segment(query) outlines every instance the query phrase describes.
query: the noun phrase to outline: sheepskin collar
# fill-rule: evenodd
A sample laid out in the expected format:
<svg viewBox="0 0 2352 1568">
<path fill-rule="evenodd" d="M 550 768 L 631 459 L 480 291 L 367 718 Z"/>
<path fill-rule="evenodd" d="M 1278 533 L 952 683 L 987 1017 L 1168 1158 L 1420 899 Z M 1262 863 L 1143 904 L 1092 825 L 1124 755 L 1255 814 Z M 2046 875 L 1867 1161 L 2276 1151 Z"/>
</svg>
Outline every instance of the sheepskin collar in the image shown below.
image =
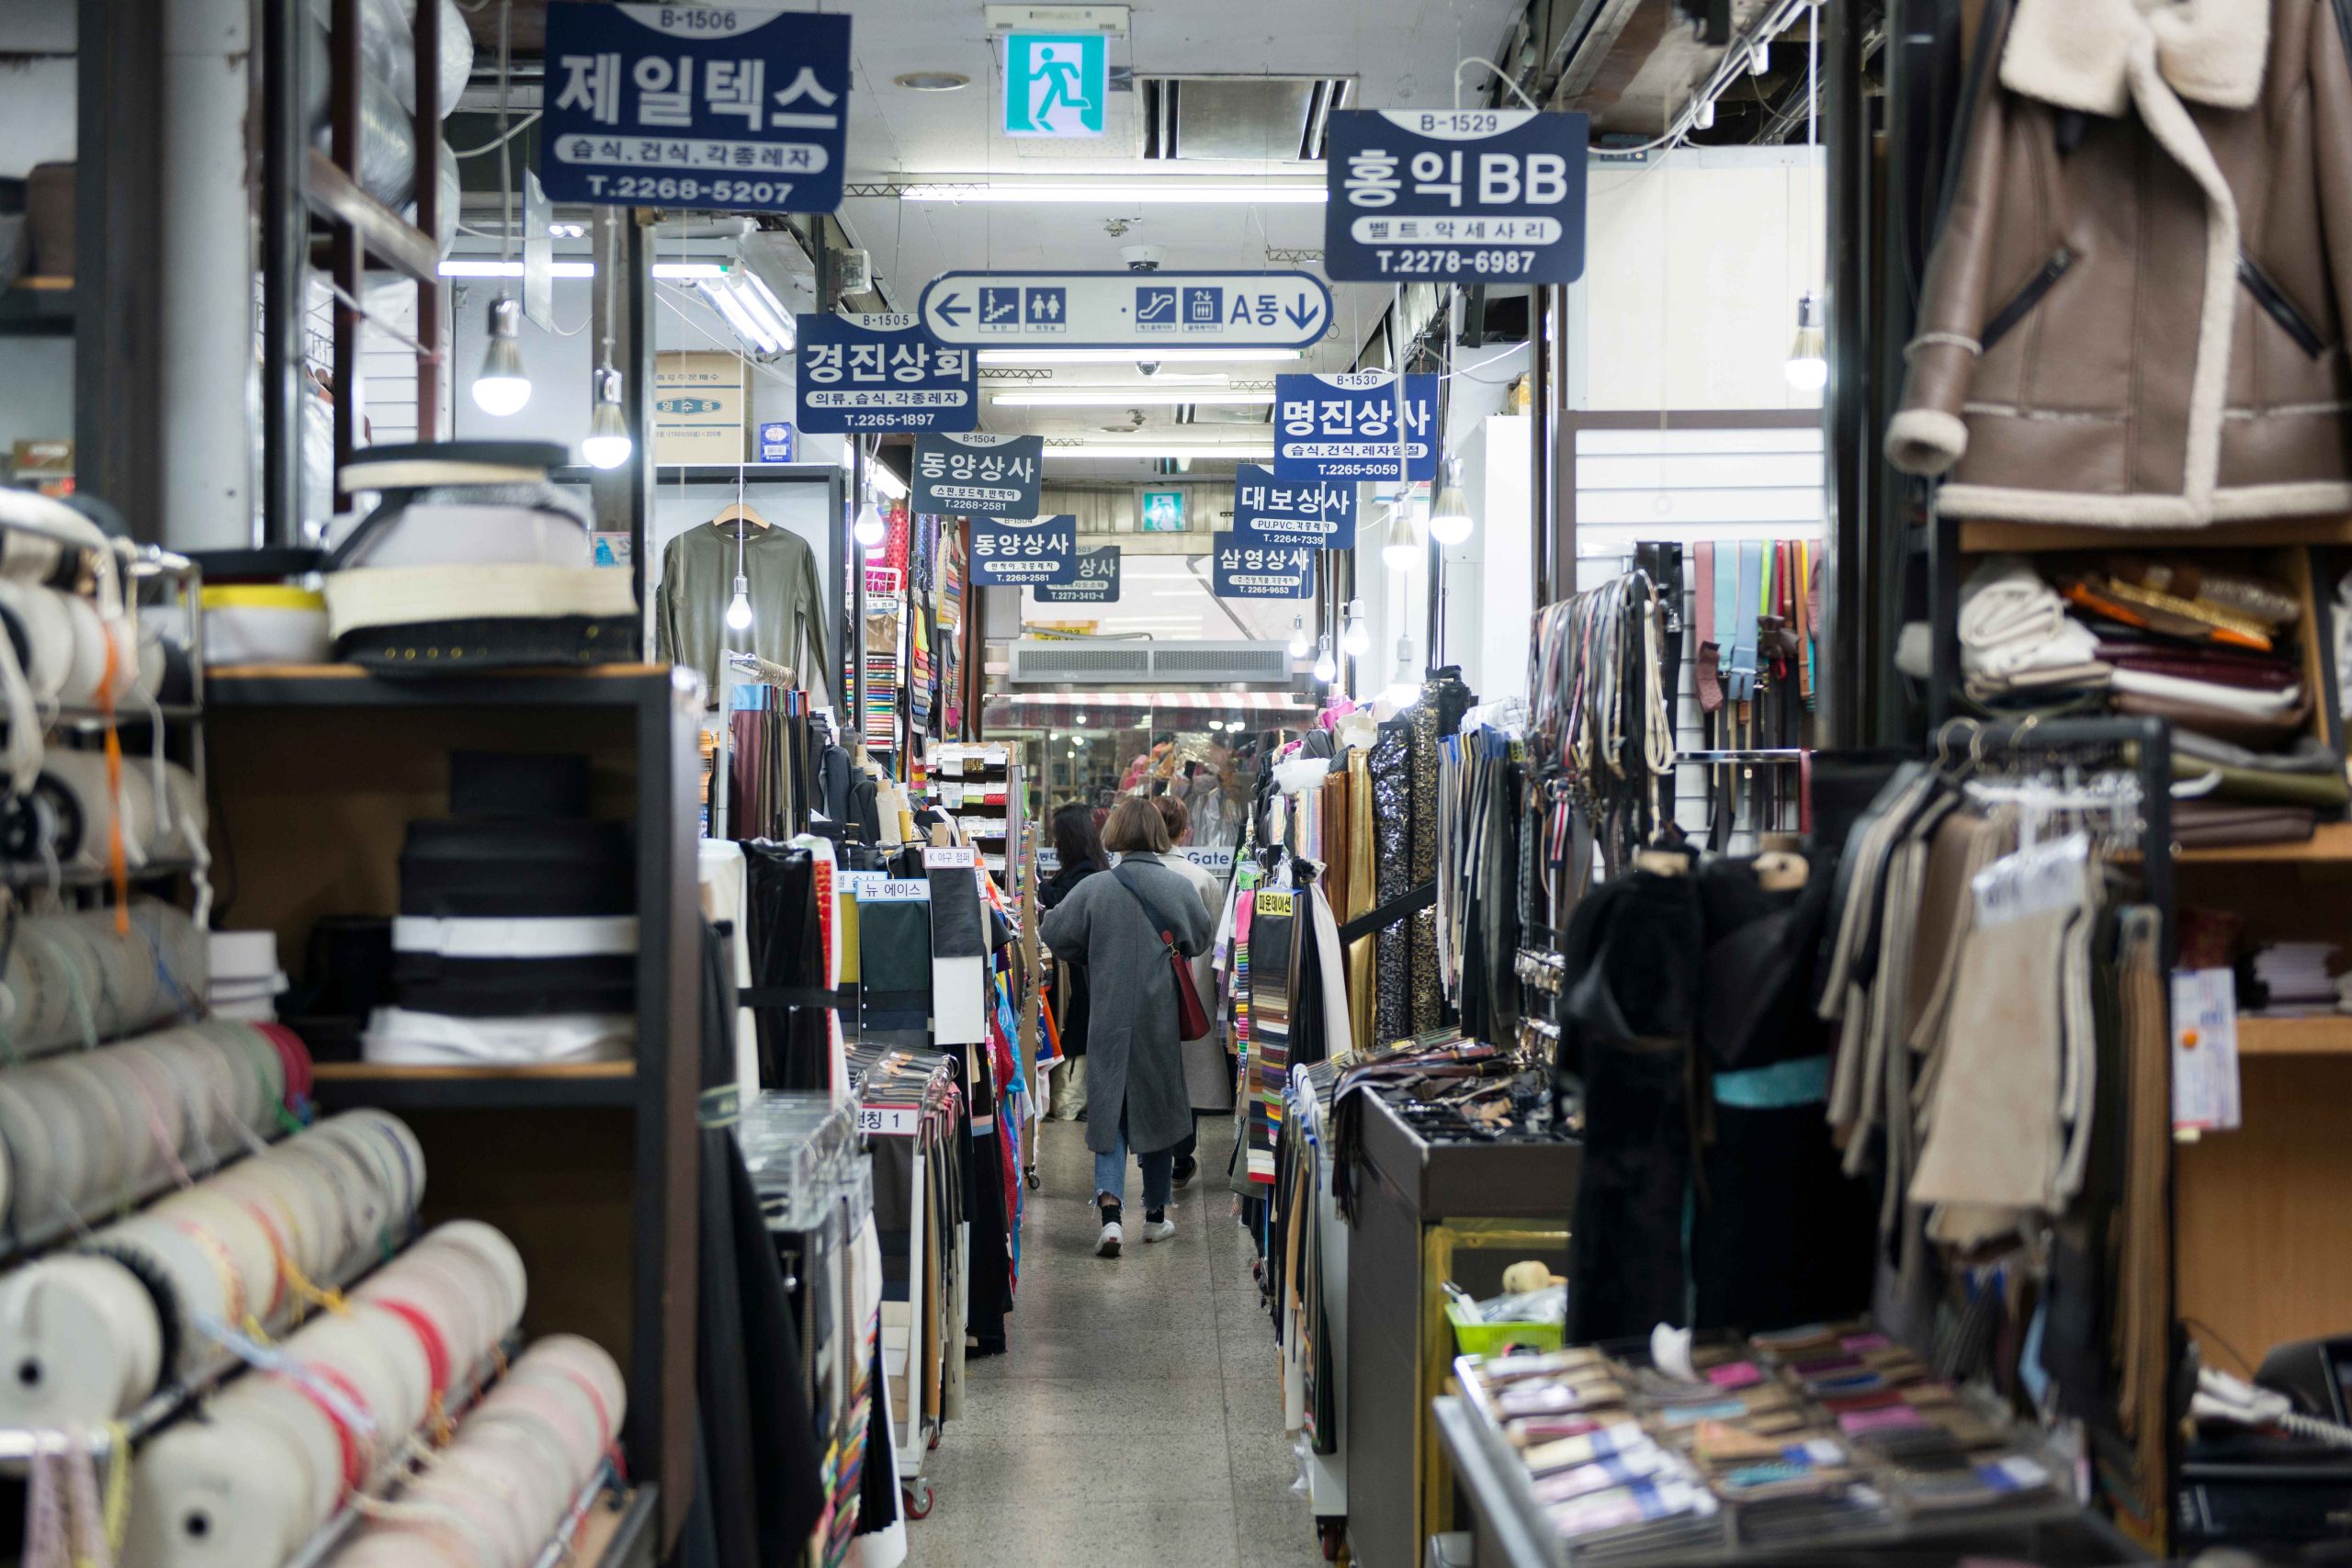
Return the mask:
<svg viewBox="0 0 2352 1568">
<path fill-rule="evenodd" d="M 2131 67 L 2135 53 L 2150 51 L 2158 73 L 2179 97 L 2219 108 L 2245 109 L 2256 102 L 2261 87 L 2270 29 L 2270 0 L 2018 0 L 2001 61 L 2000 81 L 2007 90 L 2059 107 L 2109 118 L 2122 115 L 2132 107 Z"/>
</svg>

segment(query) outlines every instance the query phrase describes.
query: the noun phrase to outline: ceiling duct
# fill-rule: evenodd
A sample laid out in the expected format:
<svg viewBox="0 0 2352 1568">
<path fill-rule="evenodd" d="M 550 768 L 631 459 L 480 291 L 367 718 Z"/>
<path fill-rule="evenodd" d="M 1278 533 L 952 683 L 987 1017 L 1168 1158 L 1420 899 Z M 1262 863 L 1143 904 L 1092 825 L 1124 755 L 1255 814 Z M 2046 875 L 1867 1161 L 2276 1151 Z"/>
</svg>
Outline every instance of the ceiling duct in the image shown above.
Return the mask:
<svg viewBox="0 0 2352 1568">
<path fill-rule="evenodd" d="M 1012 687 L 1076 685 L 1196 689 L 1204 685 L 1290 689 L 1294 682 L 1293 661 L 1285 644 L 1278 641 L 1106 641 L 1082 642 L 1023 639 L 1011 645 L 1008 681 Z"/>
<path fill-rule="evenodd" d="M 1136 82 L 1144 128 L 1144 157 L 1150 161 L 1320 161 L 1324 155 L 1329 114 L 1348 103 L 1354 86 L 1353 78 L 1308 76 L 1138 76 Z"/>
</svg>

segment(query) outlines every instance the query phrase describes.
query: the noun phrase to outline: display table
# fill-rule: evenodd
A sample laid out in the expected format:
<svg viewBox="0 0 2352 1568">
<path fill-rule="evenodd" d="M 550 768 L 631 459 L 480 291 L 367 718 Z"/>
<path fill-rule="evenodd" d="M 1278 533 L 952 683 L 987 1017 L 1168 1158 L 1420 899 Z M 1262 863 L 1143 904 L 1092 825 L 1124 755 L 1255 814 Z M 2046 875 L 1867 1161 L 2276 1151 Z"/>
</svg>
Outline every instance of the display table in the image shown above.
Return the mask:
<svg viewBox="0 0 2352 1568">
<path fill-rule="evenodd" d="M 1376 1096 L 1364 1107 L 1348 1258 L 1344 1351 L 1348 1405 L 1344 1421 L 1349 1544 L 1365 1568 L 1417 1568 L 1426 1535 L 1444 1528 L 1453 1505 L 1429 1419 L 1430 1402 L 1441 1390 L 1455 1352 L 1442 1292 L 1448 1279 L 1482 1296 L 1497 1293 L 1504 1267 L 1534 1257 L 1565 1272 L 1568 1222 L 1581 1163 L 1581 1145 L 1570 1141 L 1428 1142 Z"/>
<path fill-rule="evenodd" d="M 1993 1558 L 2057 1568 L 2099 1568 L 2154 1561 L 2098 1516 L 2074 1505 L 2056 1505 L 1994 1514 L 1980 1512 L 1841 1538 L 1770 1546 L 1723 1544 L 1707 1551 L 1608 1557 L 1611 1568 L 1699 1568 L 1702 1565 L 1789 1562 L 1828 1568 L 1953 1568 L 1964 1560 Z M 1448 1395 L 1431 1401 L 1434 1427 L 1464 1507 L 1474 1544 L 1473 1568 L 1566 1568 L 1593 1559 L 1589 1552 L 1573 1560 L 1530 1489 L 1525 1470 L 1495 1428 L 1464 1398 Z"/>
</svg>

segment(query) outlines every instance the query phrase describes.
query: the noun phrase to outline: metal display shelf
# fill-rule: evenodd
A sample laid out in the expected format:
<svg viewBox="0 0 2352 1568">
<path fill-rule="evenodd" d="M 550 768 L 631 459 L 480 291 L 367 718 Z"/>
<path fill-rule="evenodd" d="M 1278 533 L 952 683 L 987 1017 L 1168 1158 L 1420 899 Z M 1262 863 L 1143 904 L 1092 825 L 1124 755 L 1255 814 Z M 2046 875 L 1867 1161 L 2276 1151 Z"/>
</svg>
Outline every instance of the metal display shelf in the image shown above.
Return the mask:
<svg viewBox="0 0 2352 1568">
<path fill-rule="evenodd" d="M 617 663 L 571 668 L 503 670 L 425 675 L 413 680 L 380 676 L 355 664 L 245 666 L 215 671 L 209 678 L 206 699 L 209 710 L 372 706 L 432 708 L 455 705 L 623 706 L 681 691 L 669 665 Z"/>
<path fill-rule="evenodd" d="M 628 1109 L 636 1103 L 639 1093 L 633 1060 L 539 1066 L 483 1066 L 397 1065 L 363 1062 L 318 1063 L 314 1066 L 313 1098 L 323 1113 L 367 1106 L 386 1110 L 506 1110 L 571 1107 Z"/>
</svg>

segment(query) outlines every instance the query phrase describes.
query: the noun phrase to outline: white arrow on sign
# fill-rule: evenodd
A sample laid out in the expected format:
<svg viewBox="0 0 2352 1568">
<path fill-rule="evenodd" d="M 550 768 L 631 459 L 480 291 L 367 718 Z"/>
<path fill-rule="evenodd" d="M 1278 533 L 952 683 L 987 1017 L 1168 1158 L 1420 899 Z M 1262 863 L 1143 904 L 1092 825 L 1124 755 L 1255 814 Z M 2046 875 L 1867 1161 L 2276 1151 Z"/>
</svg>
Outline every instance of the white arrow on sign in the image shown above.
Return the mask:
<svg viewBox="0 0 2352 1568">
<path fill-rule="evenodd" d="M 1306 348 L 1320 339 L 1333 316 L 1328 287 L 1312 274 L 1295 271 L 1139 273 L 1121 271 L 1054 273 L 950 272 L 927 285 L 918 309 L 925 327 L 939 342 L 976 346 L 1134 349 L 1145 354 L 1153 347 Z"/>
</svg>

